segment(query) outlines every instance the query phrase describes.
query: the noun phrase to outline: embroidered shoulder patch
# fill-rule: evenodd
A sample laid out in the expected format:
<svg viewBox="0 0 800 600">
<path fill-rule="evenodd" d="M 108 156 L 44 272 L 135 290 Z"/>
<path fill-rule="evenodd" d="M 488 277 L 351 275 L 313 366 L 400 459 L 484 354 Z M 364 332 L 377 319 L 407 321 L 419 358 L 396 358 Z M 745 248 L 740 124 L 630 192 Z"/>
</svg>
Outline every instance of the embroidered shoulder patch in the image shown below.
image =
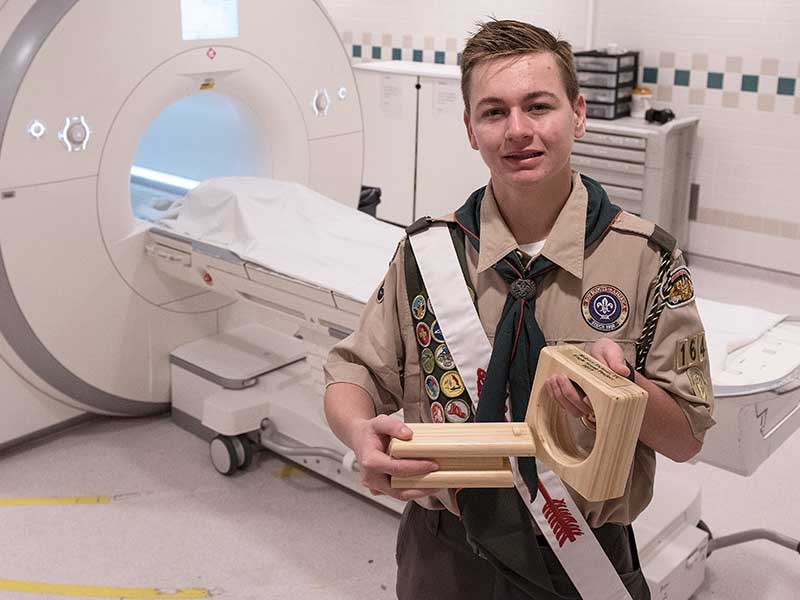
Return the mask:
<svg viewBox="0 0 800 600">
<path fill-rule="evenodd" d="M 681 266 L 672 271 L 665 287 L 668 291 L 664 297 L 668 307 L 672 309 L 686 305 L 694 301 L 695 297 L 694 286 L 688 268 L 684 266 Z"/>
<path fill-rule="evenodd" d="M 589 326 L 598 331 L 605 332 L 613 331 L 622 327 L 627 320 L 629 312 L 629 303 L 624 293 L 616 287 L 608 284 L 601 284 L 591 288 L 584 294 L 581 305 L 583 318 Z"/>
</svg>

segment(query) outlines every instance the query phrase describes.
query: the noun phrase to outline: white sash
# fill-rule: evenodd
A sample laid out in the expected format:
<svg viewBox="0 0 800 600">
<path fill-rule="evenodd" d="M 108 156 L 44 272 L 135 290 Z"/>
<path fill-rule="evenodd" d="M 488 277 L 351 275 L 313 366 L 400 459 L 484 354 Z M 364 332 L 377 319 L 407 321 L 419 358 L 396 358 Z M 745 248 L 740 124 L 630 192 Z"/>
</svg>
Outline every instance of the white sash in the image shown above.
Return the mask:
<svg viewBox="0 0 800 600">
<path fill-rule="evenodd" d="M 472 401 L 473 414 L 477 413 L 479 382 L 485 375 L 492 349 L 468 292 L 448 227 L 436 224 L 409 237 L 421 275 L 430 298 L 434 313 L 449 350 Z M 562 482 L 556 475 L 538 463 L 539 480 L 537 497 L 532 503 L 529 491 L 520 474 L 516 458 L 511 456 L 510 460 L 516 489 L 581 596 L 587 600 L 631 600 L 631 596 Z M 453 285 L 459 280 L 465 285 Z"/>
</svg>

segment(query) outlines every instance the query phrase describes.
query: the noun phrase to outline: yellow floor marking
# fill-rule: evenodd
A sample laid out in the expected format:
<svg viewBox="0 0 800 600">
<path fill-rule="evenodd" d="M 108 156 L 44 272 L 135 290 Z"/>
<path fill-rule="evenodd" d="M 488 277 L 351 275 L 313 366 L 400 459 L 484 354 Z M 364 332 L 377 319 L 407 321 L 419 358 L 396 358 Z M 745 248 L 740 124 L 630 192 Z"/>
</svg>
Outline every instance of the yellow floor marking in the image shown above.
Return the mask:
<svg viewBox="0 0 800 600">
<path fill-rule="evenodd" d="M 285 465 L 277 474 L 277 476 L 284 479 L 289 477 L 295 473 L 301 473 L 304 471 L 300 468 L 292 465 Z"/>
<path fill-rule="evenodd" d="M 43 594 L 47 595 L 90 598 L 139 599 L 185 599 L 210 598 L 209 590 L 192 588 L 169 590 L 163 590 L 155 588 L 133 588 L 88 586 L 53 584 L 0 579 L 0 590 L 27 593 Z"/>
<path fill-rule="evenodd" d="M 0 506 L 18 506 L 41 505 L 60 505 L 83 504 L 106 504 L 111 503 L 112 499 L 110 496 L 88 496 L 86 497 L 53 497 L 31 498 L 0 498 Z"/>
</svg>

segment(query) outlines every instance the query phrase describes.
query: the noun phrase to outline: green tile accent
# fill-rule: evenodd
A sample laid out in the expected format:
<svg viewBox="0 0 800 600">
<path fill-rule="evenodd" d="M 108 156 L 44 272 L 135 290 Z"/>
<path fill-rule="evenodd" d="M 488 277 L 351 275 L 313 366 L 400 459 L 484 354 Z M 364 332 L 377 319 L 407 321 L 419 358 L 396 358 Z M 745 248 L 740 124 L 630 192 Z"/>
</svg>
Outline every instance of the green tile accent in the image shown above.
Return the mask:
<svg viewBox="0 0 800 600">
<path fill-rule="evenodd" d="M 434 60 L 435 64 L 445 64 L 445 52 L 441 51 L 435 51 Z"/>
<path fill-rule="evenodd" d="M 353 45 L 352 52 L 353 57 L 361 57 L 362 55 L 362 49 L 361 45 Z"/>
<path fill-rule="evenodd" d="M 717 72 L 709 72 L 707 78 L 707 87 L 711 89 L 723 89 L 724 74 Z"/>
<path fill-rule="evenodd" d="M 372 58 L 375 59 L 381 59 L 382 49 L 380 46 L 372 46 Z"/>
<path fill-rule="evenodd" d="M 393 48 L 392 51 L 392 60 L 402 60 L 402 50 L 399 48 Z"/>
<path fill-rule="evenodd" d="M 754 92 L 758 92 L 759 76 L 757 75 L 742 75 L 741 91 Z"/>
<path fill-rule="evenodd" d="M 423 62 L 423 51 L 421 50 L 414 49 L 413 52 L 413 61 L 416 62 Z"/>
<path fill-rule="evenodd" d="M 690 76 L 690 71 L 686 70 L 676 69 L 674 79 L 674 85 L 679 86 L 689 86 Z"/>
<path fill-rule="evenodd" d="M 658 69 L 654 67 L 644 67 L 643 72 L 643 83 L 647 83 L 656 84 L 658 81 Z"/>
<path fill-rule="evenodd" d="M 778 78 L 777 93 L 779 95 L 785 95 L 792 96 L 795 94 L 796 86 L 796 79 L 792 78 Z"/>
</svg>

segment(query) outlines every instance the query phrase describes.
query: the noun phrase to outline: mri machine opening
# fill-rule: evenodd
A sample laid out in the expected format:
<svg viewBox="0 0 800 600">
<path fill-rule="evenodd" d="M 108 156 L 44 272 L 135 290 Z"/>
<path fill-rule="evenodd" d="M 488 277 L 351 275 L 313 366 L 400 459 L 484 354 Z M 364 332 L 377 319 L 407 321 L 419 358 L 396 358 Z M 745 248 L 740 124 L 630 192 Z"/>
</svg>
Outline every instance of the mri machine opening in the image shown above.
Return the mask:
<svg viewBox="0 0 800 600">
<path fill-rule="evenodd" d="M 178 100 L 165 108 L 148 127 L 144 133 L 131 166 L 131 205 L 134 216 L 144 221 L 153 222 L 174 216 L 179 208 L 173 204 L 200 181 L 224 176 L 255 176 L 270 177 L 272 173 L 271 150 L 267 136 L 262 133 L 255 114 L 241 100 L 213 91 L 204 91 Z"/>
</svg>

